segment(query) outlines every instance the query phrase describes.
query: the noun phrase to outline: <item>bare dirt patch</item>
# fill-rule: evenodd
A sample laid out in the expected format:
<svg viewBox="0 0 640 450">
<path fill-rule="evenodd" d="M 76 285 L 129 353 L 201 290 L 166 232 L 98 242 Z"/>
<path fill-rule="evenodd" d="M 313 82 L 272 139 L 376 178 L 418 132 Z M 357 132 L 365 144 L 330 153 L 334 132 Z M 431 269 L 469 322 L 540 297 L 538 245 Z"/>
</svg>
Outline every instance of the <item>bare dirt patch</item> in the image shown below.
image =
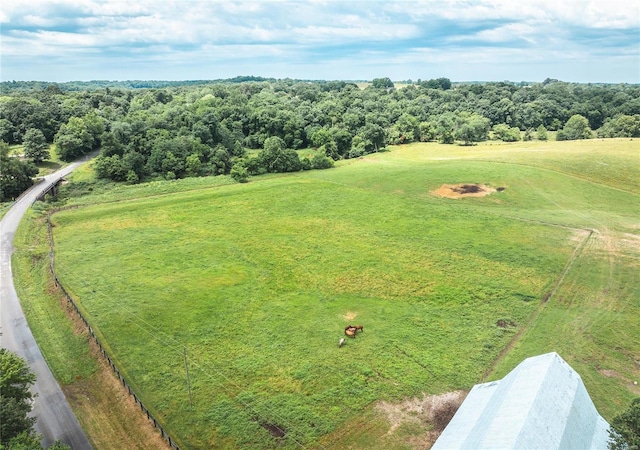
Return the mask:
<svg viewBox="0 0 640 450">
<path fill-rule="evenodd" d="M 616 378 L 620 377 L 620 375 L 615 370 L 609 369 L 602 369 L 598 371 L 606 377 L 611 378 L 611 377 Z"/>
<path fill-rule="evenodd" d="M 253 420 L 270 433 L 273 437 L 278 438 L 283 438 L 286 434 L 286 430 L 282 427 L 276 424 L 269 423 L 264 421 L 262 421 L 258 418 L 253 418 Z"/>
<path fill-rule="evenodd" d="M 611 369 L 598 369 L 599 373 L 608 378 L 615 378 L 621 380 L 627 387 L 630 391 L 637 395 L 640 394 L 640 385 L 637 380 L 632 380 L 622 375 L 615 370 Z"/>
<path fill-rule="evenodd" d="M 513 327 L 517 326 L 513 321 L 501 319 L 497 321 L 496 324 L 498 327 L 503 328 Z"/>
<path fill-rule="evenodd" d="M 342 316 L 345 320 L 349 321 L 354 319 L 357 315 L 357 313 L 353 312 L 347 312 Z"/>
<path fill-rule="evenodd" d="M 424 433 L 418 436 L 411 436 L 408 443 L 412 448 L 421 449 L 429 449 L 448 424 L 468 393 L 464 391 L 455 391 L 437 395 L 430 395 L 423 394 L 423 398 L 412 398 L 399 403 L 378 402 L 376 409 L 384 413 L 390 425 L 387 435 L 391 435 L 402 425 L 411 424 L 416 425 L 424 429 Z"/>
<path fill-rule="evenodd" d="M 489 195 L 498 190 L 483 184 L 465 183 L 459 184 L 444 184 L 439 188 L 431 192 L 431 194 L 441 197 L 455 199 L 470 197 L 483 197 Z M 504 191 L 505 187 L 500 187 L 499 191 Z"/>
</svg>

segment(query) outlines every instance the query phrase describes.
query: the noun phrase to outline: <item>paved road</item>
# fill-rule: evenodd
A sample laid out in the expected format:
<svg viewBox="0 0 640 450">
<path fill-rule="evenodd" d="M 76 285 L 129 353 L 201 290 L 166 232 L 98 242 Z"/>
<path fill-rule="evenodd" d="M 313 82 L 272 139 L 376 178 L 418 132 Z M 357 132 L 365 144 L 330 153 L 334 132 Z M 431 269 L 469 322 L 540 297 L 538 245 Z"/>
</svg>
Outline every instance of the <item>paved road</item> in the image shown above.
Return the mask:
<svg viewBox="0 0 640 450">
<path fill-rule="evenodd" d="M 45 181 L 33 187 L 21 196 L 0 222 L 0 333 L 0 346 L 6 348 L 24 358 L 37 376 L 37 380 L 31 390 L 37 394 L 34 405 L 33 414 L 37 419 L 35 430 L 43 436 L 42 445 L 47 446 L 59 439 L 76 450 L 91 449 L 91 445 L 70 408 L 58 384 L 45 361 L 26 321 L 15 290 L 12 277 L 11 264 L 12 245 L 14 234 L 22 217 L 38 195 L 54 182 L 68 174 L 85 161 L 79 161 L 72 164 L 51 175 L 45 177 Z"/>
</svg>

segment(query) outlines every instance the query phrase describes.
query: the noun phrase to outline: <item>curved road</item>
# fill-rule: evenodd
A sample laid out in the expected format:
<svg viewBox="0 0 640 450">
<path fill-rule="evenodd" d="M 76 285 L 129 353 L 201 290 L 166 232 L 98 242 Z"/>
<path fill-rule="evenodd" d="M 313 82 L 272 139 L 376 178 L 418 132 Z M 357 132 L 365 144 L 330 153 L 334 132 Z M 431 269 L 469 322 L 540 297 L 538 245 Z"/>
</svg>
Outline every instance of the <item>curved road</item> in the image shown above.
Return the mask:
<svg viewBox="0 0 640 450">
<path fill-rule="evenodd" d="M 32 415 L 38 418 L 34 429 L 43 436 L 42 445 L 47 446 L 60 439 L 74 450 L 91 449 L 91 445 L 70 408 L 57 382 L 53 376 L 36 343 L 25 318 L 13 284 L 11 265 L 12 245 L 14 234 L 22 217 L 33 202 L 48 186 L 68 174 L 86 160 L 75 162 L 55 173 L 45 177 L 45 181 L 33 186 L 20 197 L 0 222 L 0 333 L 0 345 L 24 358 L 38 379 L 31 389 L 36 395 Z"/>
</svg>

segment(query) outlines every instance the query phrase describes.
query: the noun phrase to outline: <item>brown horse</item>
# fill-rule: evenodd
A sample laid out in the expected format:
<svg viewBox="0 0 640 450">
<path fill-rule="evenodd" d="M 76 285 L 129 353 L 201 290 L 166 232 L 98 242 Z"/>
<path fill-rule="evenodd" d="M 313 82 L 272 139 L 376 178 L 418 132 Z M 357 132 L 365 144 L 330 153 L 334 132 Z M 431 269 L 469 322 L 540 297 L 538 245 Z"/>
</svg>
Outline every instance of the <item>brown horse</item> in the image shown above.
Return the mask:
<svg viewBox="0 0 640 450">
<path fill-rule="evenodd" d="M 345 335 L 355 338 L 356 337 L 356 333 L 355 328 L 346 328 L 345 331 Z"/>
</svg>

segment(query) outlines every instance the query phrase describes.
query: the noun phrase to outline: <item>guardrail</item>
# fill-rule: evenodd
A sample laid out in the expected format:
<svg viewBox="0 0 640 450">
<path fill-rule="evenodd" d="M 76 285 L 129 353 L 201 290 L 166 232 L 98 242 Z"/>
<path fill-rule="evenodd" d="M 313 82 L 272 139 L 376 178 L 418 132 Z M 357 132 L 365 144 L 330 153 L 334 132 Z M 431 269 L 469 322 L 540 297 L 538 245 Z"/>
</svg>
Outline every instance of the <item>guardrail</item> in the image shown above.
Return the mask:
<svg viewBox="0 0 640 450">
<path fill-rule="evenodd" d="M 50 183 L 40 194 L 35 197 L 34 203 L 37 201 L 44 201 L 46 197 L 46 196 L 49 192 L 54 191 L 53 197 L 57 196 L 57 187 L 61 182 L 64 178 L 60 178 L 55 181 Z"/>
</svg>

